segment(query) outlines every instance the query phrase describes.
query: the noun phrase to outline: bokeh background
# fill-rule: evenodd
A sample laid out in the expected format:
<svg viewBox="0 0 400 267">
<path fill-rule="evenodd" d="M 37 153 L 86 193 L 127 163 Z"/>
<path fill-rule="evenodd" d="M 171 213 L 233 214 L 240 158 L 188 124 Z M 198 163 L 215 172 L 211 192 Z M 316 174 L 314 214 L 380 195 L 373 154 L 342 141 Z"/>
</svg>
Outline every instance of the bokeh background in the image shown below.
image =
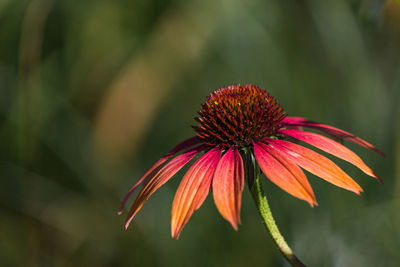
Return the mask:
<svg viewBox="0 0 400 267">
<path fill-rule="evenodd" d="M 247 188 L 244 192 L 241 217 L 242 225 L 236 233 L 219 215 L 210 196 L 200 210 L 194 214 L 178 241 L 170 239 L 170 212 L 174 195 L 183 171 L 150 198 L 127 232 L 123 230 L 126 213 L 118 217 L 117 210 L 124 194 L 157 159 L 180 141 L 193 135 L 193 118 L 208 93 L 220 87 L 238 83 L 252 83 L 266 89 L 279 100 L 289 115 L 302 116 L 347 130 L 371 142 L 386 153 L 386 158 L 349 144 L 384 180 L 384 187 L 349 164 L 336 160 L 365 190 L 361 198 L 307 174 L 316 194 L 319 206 L 312 209 L 304 202 L 290 196 L 265 179 L 264 186 L 278 225 L 300 258 L 311 266 L 398 266 L 400 260 L 400 2 L 395 0 L 307 1 L 281 0 L 272 1 L 206 0 L 185 1 L 175 0 L 86 0 L 0 0 L 0 266 L 287 266 L 263 227 Z"/>
</svg>

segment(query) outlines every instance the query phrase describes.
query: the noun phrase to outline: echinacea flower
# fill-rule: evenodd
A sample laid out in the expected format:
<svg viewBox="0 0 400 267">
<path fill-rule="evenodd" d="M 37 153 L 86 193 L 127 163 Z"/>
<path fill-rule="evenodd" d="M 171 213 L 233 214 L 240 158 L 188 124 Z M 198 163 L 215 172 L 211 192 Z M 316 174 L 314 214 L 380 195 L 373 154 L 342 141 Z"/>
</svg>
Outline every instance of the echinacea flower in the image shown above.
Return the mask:
<svg viewBox="0 0 400 267">
<path fill-rule="evenodd" d="M 245 180 L 245 175 L 243 157 L 245 152 L 251 154 L 266 177 L 272 182 L 291 195 L 307 202 L 312 206 L 317 205 L 314 193 L 302 169 L 307 171 L 337 186 L 358 194 L 364 190 L 354 180 L 332 161 L 324 156 L 298 143 L 303 142 L 353 164 L 369 176 L 381 180 L 355 153 L 337 141 L 346 140 L 375 151 L 383 155 L 382 152 L 367 142 L 349 133 L 331 126 L 321 124 L 299 117 L 287 117 L 282 108 L 272 96 L 264 90 L 254 85 L 235 85 L 219 89 L 210 94 L 198 113 L 199 117 L 195 119 L 200 125 L 193 127 L 197 134 L 179 144 L 155 163 L 129 191 L 123 200 L 119 212 L 121 212 L 127 200 L 138 187 L 142 187 L 131 208 L 127 217 L 125 227 L 126 228 L 150 196 L 196 156 L 201 155 L 191 166 L 184 176 L 175 195 L 172 207 L 171 231 L 173 238 L 177 238 L 195 210 L 199 209 L 211 189 L 216 207 L 222 216 L 236 229 L 240 223 L 241 198 Z M 330 136 L 335 140 L 319 134 L 303 130 L 305 128 L 318 130 Z"/>
</svg>

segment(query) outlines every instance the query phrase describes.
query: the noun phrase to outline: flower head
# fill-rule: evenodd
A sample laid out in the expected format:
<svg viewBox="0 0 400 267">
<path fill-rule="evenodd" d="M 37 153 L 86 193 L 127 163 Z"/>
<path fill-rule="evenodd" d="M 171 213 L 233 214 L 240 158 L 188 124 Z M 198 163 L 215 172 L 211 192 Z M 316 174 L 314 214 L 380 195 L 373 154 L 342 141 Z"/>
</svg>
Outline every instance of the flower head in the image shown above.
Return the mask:
<svg viewBox="0 0 400 267">
<path fill-rule="evenodd" d="M 198 137 L 203 142 L 209 146 L 222 146 L 226 148 L 233 146 L 244 148 L 251 146 L 253 142 L 261 141 L 265 138 L 274 135 L 282 126 L 281 122 L 286 115 L 281 107 L 273 97 L 259 87 L 250 85 L 244 86 L 237 85 L 216 90 L 207 97 L 207 102 L 202 105 L 202 110 L 197 113 L 201 116 L 195 119 L 201 125 L 192 127 L 198 132 Z"/>
<path fill-rule="evenodd" d="M 269 180 L 288 193 L 307 202 L 312 206 L 317 204 L 313 191 L 302 169 L 306 170 L 337 186 L 358 194 L 364 190 L 334 162 L 316 152 L 297 143 L 303 142 L 351 163 L 368 175 L 380 180 L 378 176 L 352 151 L 340 143 L 320 134 L 304 131 L 303 127 L 319 130 L 338 140 L 347 140 L 382 154 L 382 152 L 367 142 L 349 133 L 331 126 L 321 124 L 299 117 L 288 117 L 275 99 L 264 90 L 254 85 L 235 85 L 219 89 L 211 93 L 203 105 L 196 120 L 200 124 L 193 127 L 198 134 L 182 142 L 156 162 L 130 190 L 123 200 L 119 212 L 121 212 L 127 200 L 137 187 L 143 185 L 129 212 L 125 225 L 126 229 L 134 217 L 151 195 L 197 155 L 201 155 L 188 170 L 182 179 L 175 196 L 172 207 L 171 233 L 173 238 L 178 238 L 183 228 L 195 210 L 199 209 L 211 189 L 216 206 L 222 216 L 236 229 L 240 223 L 241 194 L 243 190 L 245 176 L 242 156 L 244 152 L 253 154 L 261 170 Z"/>
</svg>

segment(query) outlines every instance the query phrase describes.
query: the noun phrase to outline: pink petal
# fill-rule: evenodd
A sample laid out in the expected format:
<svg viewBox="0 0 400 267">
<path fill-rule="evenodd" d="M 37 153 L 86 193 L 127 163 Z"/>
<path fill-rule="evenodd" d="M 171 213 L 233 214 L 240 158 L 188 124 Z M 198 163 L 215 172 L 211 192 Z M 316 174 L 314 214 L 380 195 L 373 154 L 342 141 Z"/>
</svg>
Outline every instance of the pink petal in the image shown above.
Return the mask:
<svg viewBox="0 0 400 267">
<path fill-rule="evenodd" d="M 216 206 L 223 218 L 230 222 L 236 231 L 240 222 L 241 196 L 244 184 L 244 168 L 242 159 L 236 147 L 231 147 L 223 156 L 218 165 L 213 177 L 213 195 Z"/>
<path fill-rule="evenodd" d="M 294 162 L 303 168 L 317 176 L 337 186 L 348 190 L 358 194 L 363 191 L 361 187 L 349 176 L 341 169 L 337 165 L 327 158 L 309 149 L 299 145 L 290 142 L 268 138 L 266 140 L 270 144 L 276 149 L 283 153 L 288 157 Z"/>
<path fill-rule="evenodd" d="M 306 201 L 312 206 L 317 204 L 313 191 L 306 177 L 300 168 L 281 152 L 261 142 L 254 143 L 254 150 L 256 159 L 261 169 L 266 176 L 269 179 L 278 186 L 290 194 L 296 197 Z"/>
<path fill-rule="evenodd" d="M 166 182 L 174 175 L 188 162 L 198 153 L 199 150 L 193 149 L 174 158 L 157 171 L 154 176 L 150 177 L 148 181 L 138 195 L 133 204 L 127 217 L 125 225 L 125 229 L 127 229 L 131 221 L 139 210 L 140 210 L 146 200 L 160 187 Z"/>
<path fill-rule="evenodd" d="M 316 129 L 324 132 L 335 137 L 340 139 L 344 139 L 364 147 L 372 150 L 380 154 L 385 158 L 385 154 L 380 150 L 375 147 L 371 144 L 364 140 L 350 133 L 334 127 L 332 126 L 317 123 L 301 117 L 287 117 L 281 122 L 291 126 L 303 126 Z"/>
<path fill-rule="evenodd" d="M 146 177 L 152 177 L 152 172 L 157 171 L 158 168 L 169 159 L 172 157 L 181 150 L 188 149 L 200 143 L 199 139 L 195 136 L 195 137 L 190 138 L 180 143 L 176 146 L 169 152 L 161 158 L 155 163 L 153 165 L 139 180 L 128 192 L 125 196 L 121 203 L 120 207 L 117 214 L 121 214 L 124 207 L 127 201 L 132 194 L 139 185 L 143 183 L 145 184 L 146 182 Z"/>
<path fill-rule="evenodd" d="M 380 178 L 352 151 L 339 143 L 319 134 L 309 132 L 292 130 L 279 130 L 279 133 L 292 137 L 312 145 L 324 151 L 351 163 L 359 168 L 364 172 L 369 175 L 380 180 Z"/>
<path fill-rule="evenodd" d="M 187 223 L 194 211 L 198 209 L 202 204 L 207 196 L 211 186 L 212 178 L 218 163 L 221 156 L 221 149 L 217 149 L 215 148 L 206 153 L 191 166 L 183 178 L 177 191 L 174 200 L 171 215 L 171 233 L 173 238 L 178 238 L 185 224 Z"/>
</svg>

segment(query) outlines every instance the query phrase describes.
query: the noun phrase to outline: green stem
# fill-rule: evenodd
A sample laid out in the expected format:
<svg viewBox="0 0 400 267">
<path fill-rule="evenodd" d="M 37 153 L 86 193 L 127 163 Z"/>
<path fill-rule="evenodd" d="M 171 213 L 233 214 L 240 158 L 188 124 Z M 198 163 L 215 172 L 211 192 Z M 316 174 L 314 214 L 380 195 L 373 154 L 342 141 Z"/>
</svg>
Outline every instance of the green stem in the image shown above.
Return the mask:
<svg viewBox="0 0 400 267">
<path fill-rule="evenodd" d="M 306 265 L 301 262 L 296 256 L 286 242 L 279 230 L 272 215 L 269 205 L 260 183 L 260 174 L 259 169 L 252 156 L 246 158 L 249 160 L 245 160 L 247 169 L 247 178 L 253 199 L 268 231 L 280 251 L 283 255 L 289 262 L 292 266 L 299 267 L 305 267 Z M 248 165 L 252 165 L 251 167 Z"/>
</svg>

